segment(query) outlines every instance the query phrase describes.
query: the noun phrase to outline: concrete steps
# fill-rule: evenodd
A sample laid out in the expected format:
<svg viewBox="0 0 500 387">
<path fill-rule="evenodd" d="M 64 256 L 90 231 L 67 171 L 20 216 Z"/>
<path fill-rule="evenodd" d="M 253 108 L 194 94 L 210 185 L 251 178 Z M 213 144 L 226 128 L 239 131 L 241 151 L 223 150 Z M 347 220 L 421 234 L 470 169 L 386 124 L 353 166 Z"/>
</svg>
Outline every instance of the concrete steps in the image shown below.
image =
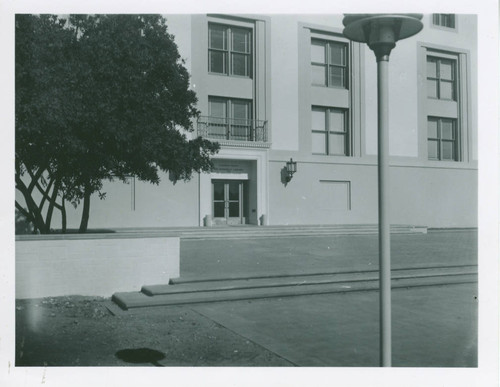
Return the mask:
<svg viewBox="0 0 500 387">
<path fill-rule="evenodd" d="M 117 229 L 116 231 L 122 234 L 132 234 L 141 233 L 142 235 L 159 236 L 178 236 L 182 239 L 227 239 L 258 238 L 263 237 L 267 238 L 278 237 L 301 236 L 348 235 L 357 235 L 378 234 L 378 225 L 374 224 L 356 224 L 354 225 L 294 225 L 272 226 L 261 226 L 243 225 L 235 226 L 193 227 L 167 228 L 131 229 Z M 391 225 L 391 234 L 398 234 L 427 233 L 427 227 L 423 226 L 401 225 Z"/>
<path fill-rule="evenodd" d="M 115 293 L 111 300 L 124 310 L 128 310 L 144 307 L 177 305 L 212 302 L 305 295 L 321 294 L 343 292 L 378 290 L 378 270 L 365 271 L 338 272 L 332 273 L 314 273 L 302 275 L 270 276 L 247 278 L 178 279 L 167 285 L 156 285 L 144 286 L 140 292 Z M 447 284 L 477 282 L 477 265 L 399 268 L 392 270 L 392 288 L 443 285 Z"/>
</svg>

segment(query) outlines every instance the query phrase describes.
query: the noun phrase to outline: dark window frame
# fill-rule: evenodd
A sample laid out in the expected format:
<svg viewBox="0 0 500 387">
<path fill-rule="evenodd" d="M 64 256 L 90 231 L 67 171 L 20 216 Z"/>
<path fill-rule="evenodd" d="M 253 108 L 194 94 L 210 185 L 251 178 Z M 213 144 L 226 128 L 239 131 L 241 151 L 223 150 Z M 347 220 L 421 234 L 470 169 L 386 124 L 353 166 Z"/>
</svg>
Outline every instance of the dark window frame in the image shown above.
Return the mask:
<svg viewBox="0 0 500 387">
<path fill-rule="evenodd" d="M 434 77 L 429 76 L 429 74 L 426 75 L 427 80 L 437 81 L 437 97 L 431 97 L 427 94 L 428 98 L 435 99 L 453 101 L 457 101 L 457 78 L 458 60 L 432 55 L 427 55 L 426 62 L 427 64 L 430 61 L 436 63 L 436 76 Z M 441 78 L 441 65 L 445 62 L 451 63 L 452 67 L 451 75 L 451 79 Z M 443 98 L 441 94 L 442 84 L 445 83 L 451 83 L 452 87 L 452 98 Z"/>
<path fill-rule="evenodd" d="M 314 44 L 319 44 L 324 46 L 325 62 L 313 62 L 311 57 L 311 69 L 313 66 L 324 67 L 325 76 L 325 80 L 324 84 L 320 84 L 311 82 L 313 86 L 319 86 L 344 89 L 349 89 L 349 47 L 347 43 L 339 41 L 316 38 L 311 38 L 311 46 Z M 341 47 L 343 51 L 343 63 L 331 63 L 331 54 L 334 46 Z M 333 84 L 332 80 L 332 69 L 341 69 L 344 84 L 340 85 Z"/>
<path fill-rule="evenodd" d="M 457 119 L 444 117 L 428 116 L 427 123 L 428 126 L 430 121 L 436 122 L 436 137 L 429 137 L 429 131 L 427 135 L 428 149 L 428 159 L 438 161 L 460 161 L 459 142 L 458 128 L 458 124 Z M 452 134 L 451 139 L 443 138 L 442 132 L 442 128 L 443 122 L 447 122 L 452 124 Z M 443 158 L 443 145 L 448 143 L 452 143 L 452 158 Z M 430 148 L 429 145 L 430 142 L 437 143 L 437 157 L 431 157 L 429 153 Z"/>
<path fill-rule="evenodd" d="M 214 96 L 209 96 L 208 99 L 209 128 L 210 136 L 226 140 L 237 139 L 241 140 L 244 139 L 248 141 L 255 135 L 252 133 L 254 122 L 253 114 L 254 114 L 253 102 L 251 99 L 233 98 Z M 233 116 L 233 104 L 238 102 L 245 103 L 247 110 L 247 118 L 237 118 Z M 211 106 L 211 101 L 225 103 L 225 116 L 223 117 L 212 115 Z"/>
<path fill-rule="evenodd" d="M 313 155 L 333 156 L 352 157 L 351 130 L 349 120 L 349 109 L 345 108 L 319 106 L 313 105 L 311 108 L 311 115 L 314 110 L 324 112 L 325 120 L 324 130 L 311 129 L 311 134 L 323 134 L 325 137 L 325 153 L 320 153 L 312 152 Z M 342 131 L 330 130 L 330 111 L 343 112 L 344 126 L 344 130 Z M 332 135 L 337 136 L 344 135 L 344 153 L 332 153 L 333 148 L 330 141 Z"/>
<path fill-rule="evenodd" d="M 450 29 L 456 29 L 456 15 L 454 14 L 432 14 L 432 23 L 433 25 Z"/>
<path fill-rule="evenodd" d="M 225 75 L 234 77 L 251 78 L 253 77 L 253 30 L 251 28 L 215 23 L 208 23 L 208 72 L 211 74 Z M 247 44 L 248 50 L 242 51 L 235 49 L 234 41 L 233 38 L 236 31 L 243 32 L 248 40 Z M 211 34 L 216 29 L 223 30 L 223 48 L 211 47 Z M 234 62 L 237 56 L 245 58 L 245 67 L 244 74 L 236 74 Z M 221 71 L 215 70 L 212 65 L 212 56 L 216 53 L 221 53 L 223 58 Z"/>
</svg>

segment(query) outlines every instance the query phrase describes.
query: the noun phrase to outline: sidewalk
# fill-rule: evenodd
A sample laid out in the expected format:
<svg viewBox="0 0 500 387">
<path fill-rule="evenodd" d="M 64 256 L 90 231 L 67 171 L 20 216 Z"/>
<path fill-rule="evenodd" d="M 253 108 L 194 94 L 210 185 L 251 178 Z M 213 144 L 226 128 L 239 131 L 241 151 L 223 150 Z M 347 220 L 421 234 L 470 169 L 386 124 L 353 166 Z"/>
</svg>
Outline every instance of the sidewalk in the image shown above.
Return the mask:
<svg viewBox="0 0 500 387">
<path fill-rule="evenodd" d="M 289 298 L 205 304 L 191 308 L 236 333 L 262 346 L 297 366 L 343 366 L 378 367 L 378 292 L 361 292 L 357 293 L 293 297 Z M 181 249 L 181 278 L 231 278 L 256 275 L 319 273 L 353 270 L 368 270 L 378 268 L 378 235 L 357 236 L 347 236 L 278 238 L 253 240 L 203 241 L 183 241 Z M 477 361 L 477 283 L 393 290 L 392 295 L 393 343 L 393 365 L 397 367 L 476 367 Z M 477 232 L 473 230 L 461 231 L 431 231 L 427 234 L 395 234 L 391 236 L 391 254 L 392 268 L 477 264 Z"/>
<path fill-rule="evenodd" d="M 349 270 L 370 270 L 378 268 L 378 235 L 349 235 L 345 236 L 333 235 L 335 236 L 279 238 L 236 240 L 181 240 L 181 255 L 180 278 L 231 278 L 270 275 L 286 275 L 333 272 Z M 412 267 L 422 267 L 446 265 L 477 264 L 477 231 L 462 231 L 438 232 L 431 231 L 427 234 L 395 234 L 391 236 L 391 268 Z"/>
<path fill-rule="evenodd" d="M 272 300 L 254 300 L 246 302 L 214 303 L 195 306 L 192 309 L 259 345 L 297 366 L 306 367 L 326 366 L 335 367 L 379 367 L 379 357 L 378 292 L 361 292 L 338 295 L 305 296 Z M 477 367 L 477 315 L 476 284 L 465 284 L 393 290 L 392 295 L 392 347 L 394 367 Z"/>
</svg>

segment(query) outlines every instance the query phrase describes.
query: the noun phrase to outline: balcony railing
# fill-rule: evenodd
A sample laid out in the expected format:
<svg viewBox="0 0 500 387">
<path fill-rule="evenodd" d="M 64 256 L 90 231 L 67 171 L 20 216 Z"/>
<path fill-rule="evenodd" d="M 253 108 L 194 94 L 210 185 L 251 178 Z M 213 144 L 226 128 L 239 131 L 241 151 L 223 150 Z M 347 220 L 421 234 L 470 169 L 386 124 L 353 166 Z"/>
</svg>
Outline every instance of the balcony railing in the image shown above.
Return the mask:
<svg viewBox="0 0 500 387">
<path fill-rule="evenodd" d="M 206 116 L 199 116 L 197 123 L 197 132 L 199 136 L 211 139 L 220 140 L 228 140 L 250 142 L 268 142 L 267 121 L 259 120 L 222 118 Z"/>
</svg>

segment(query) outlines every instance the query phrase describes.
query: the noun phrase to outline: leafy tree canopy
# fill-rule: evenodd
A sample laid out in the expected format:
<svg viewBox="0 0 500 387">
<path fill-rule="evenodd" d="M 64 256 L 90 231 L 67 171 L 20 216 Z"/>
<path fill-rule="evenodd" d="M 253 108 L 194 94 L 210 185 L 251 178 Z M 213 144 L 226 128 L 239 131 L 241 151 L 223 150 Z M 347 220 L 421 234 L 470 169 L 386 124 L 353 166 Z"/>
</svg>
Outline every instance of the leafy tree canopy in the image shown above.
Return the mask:
<svg viewBox="0 0 500 387">
<path fill-rule="evenodd" d="M 90 195 L 101 190 L 103 179 L 124 179 L 131 174 L 144 181 L 159 184 L 159 170 L 169 171 L 178 179 L 190 180 L 193 172 L 208 171 L 213 167 L 209 157 L 218 151 L 218 145 L 200 137 L 188 140 L 184 131 L 192 131 L 192 121 L 199 113 L 196 107 L 196 95 L 189 87 L 189 75 L 179 55 L 173 36 L 168 33 L 166 20 L 158 15 L 74 15 L 64 18 L 53 15 L 16 15 L 16 186 L 24 196 L 28 209 L 23 212 L 42 233 L 48 229 L 46 222 L 37 226 L 42 210 L 33 199 L 34 188 L 38 188 L 49 207 L 63 209 L 65 199 L 77 205 L 83 198 L 84 207 L 80 231 L 87 229 Z M 31 182 L 25 184 L 22 175 L 30 176 Z"/>
</svg>

